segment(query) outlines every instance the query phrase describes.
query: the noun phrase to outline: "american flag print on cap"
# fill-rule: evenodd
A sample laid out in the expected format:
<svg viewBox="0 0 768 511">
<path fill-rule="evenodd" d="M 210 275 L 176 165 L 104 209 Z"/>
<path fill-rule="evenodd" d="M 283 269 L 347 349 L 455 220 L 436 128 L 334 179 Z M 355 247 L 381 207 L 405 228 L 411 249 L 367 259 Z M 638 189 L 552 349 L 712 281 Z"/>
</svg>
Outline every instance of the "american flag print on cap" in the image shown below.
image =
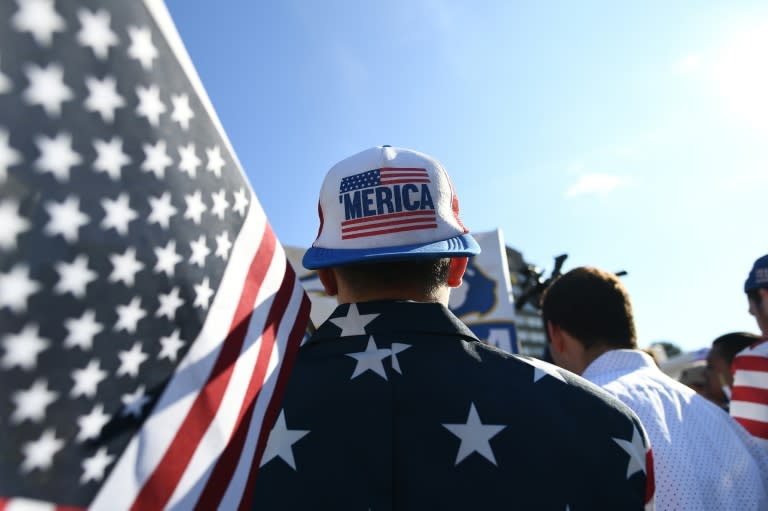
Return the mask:
<svg viewBox="0 0 768 511">
<path fill-rule="evenodd" d="M 352 156 L 335 165 L 328 173 L 323 184 L 319 203 L 320 229 L 316 240 L 304 256 L 304 266 L 311 269 L 358 262 L 433 257 L 473 256 L 480 252 L 480 248 L 459 219 L 458 198 L 448 175 L 440 163 L 428 155 L 407 149 L 382 146 L 369 149 Z"/>
</svg>

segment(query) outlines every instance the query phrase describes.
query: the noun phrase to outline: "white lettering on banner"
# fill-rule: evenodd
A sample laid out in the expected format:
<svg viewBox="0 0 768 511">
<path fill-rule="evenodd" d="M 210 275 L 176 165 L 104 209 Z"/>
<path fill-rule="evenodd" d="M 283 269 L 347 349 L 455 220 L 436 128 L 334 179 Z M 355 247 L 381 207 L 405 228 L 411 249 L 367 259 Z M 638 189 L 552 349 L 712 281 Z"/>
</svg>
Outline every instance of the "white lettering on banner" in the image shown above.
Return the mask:
<svg viewBox="0 0 768 511">
<path fill-rule="evenodd" d="M 508 352 L 512 352 L 512 343 L 509 330 L 502 328 L 491 328 L 489 331 L 488 337 L 485 341 L 490 345 Z"/>
</svg>

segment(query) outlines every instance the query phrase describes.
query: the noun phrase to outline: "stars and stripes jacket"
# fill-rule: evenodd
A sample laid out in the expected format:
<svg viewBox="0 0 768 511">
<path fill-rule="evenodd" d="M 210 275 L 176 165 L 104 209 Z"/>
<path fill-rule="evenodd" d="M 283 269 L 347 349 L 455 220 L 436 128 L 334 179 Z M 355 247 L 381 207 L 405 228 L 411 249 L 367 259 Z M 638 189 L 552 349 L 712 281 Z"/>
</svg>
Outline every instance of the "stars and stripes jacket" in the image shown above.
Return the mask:
<svg viewBox="0 0 768 511">
<path fill-rule="evenodd" d="M 282 410 L 268 441 L 254 487 L 255 509 L 407 510 L 444 509 L 627 510 L 652 509 L 654 488 L 651 452 L 641 423 L 627 407 L 582 378 L 542 361 L 508 354 L 483 344 L 448 309 L 439 304 L 398 301 L 384 301 L 341 305 L 300 350 L 284 396 Z"/>
</svg>

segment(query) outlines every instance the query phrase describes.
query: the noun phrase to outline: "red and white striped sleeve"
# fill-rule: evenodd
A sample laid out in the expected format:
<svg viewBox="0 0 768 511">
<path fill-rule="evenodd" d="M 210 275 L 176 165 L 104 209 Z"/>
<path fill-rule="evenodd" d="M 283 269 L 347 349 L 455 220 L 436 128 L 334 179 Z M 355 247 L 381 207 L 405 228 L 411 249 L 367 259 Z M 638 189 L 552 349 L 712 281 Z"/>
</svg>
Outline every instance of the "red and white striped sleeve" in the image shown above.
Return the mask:
<svg viewBox="0 0 768 511">
<path fill-rule="evenodd" d="M 734 374 L 734 380 L 730 410 L 731 415 L 768 450 L 768 339 L 764 339 L 741 352 L 734 359 L 732 367 Z"/>
</svg>

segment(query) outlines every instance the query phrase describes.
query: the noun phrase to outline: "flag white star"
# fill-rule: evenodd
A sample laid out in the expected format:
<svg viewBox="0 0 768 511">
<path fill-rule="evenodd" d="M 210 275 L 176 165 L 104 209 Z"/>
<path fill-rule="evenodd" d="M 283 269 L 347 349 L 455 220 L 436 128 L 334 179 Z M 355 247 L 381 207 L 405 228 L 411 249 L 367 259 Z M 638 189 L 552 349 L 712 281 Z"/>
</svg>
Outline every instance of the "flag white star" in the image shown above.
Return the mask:
<svg viewBox="0 0 768 511">
<path fill-rule="evenodd" d="M 229 203 L 226 198 L 226 190 L 222 189 L 219 191 L 211 194 L 213 205 L 211 211 L 213 215 L 218 217 L 220 220 L 224 220 L 225 214 L 229 206 Z"/>
<path fill-rule="evenodd" d="M 104 406 L 101 404 L 96 404 L 93 409 L 89 414 L 81 416 L 77 419 L 79 430 L 76 440 L 81 443 L 90 440 L 97 439 L 100 435 L 103 428 L 110 420 L 110 416 L 104 413 Z"/>
<path fill-rule="evenodd" d="M 155 145 L 143 144 L 143 149 L 145 154 L 145 158 L 141 166 L 141 169 L 146 172 L 153 172 L 158 179 L 163 179 L 165 175 L 165 169 L 173 163 L 173 161 L 167 153 L 167 146 L 165 140 L 158 140 Z"/>
<path fill-rule="evenodd" d="M 392 357 L 391 362 L 392 360 L 392 366 L 394 370 L 400 374 L 402 374 L 398 359 L 397 358 L 397 354 L 410 348 L 412 346 L 407 344 L 399 343 L 392 343 L 391 347 Z"/>
<path fill-rule="evenodd" d="M 548 375 L 567 384 L 567 382 L 563 375 L 560 373 L 556 366 L 535 358 L 528 357 L 523 359 L 526 362 L 533 366 L 534 366 L 533 381 L 535 383 L 542 379 L 543 377 Z"/>
<path fill-rule="evenodd" d="M 179 349 L 183 347 L 185 343 L 184 341 L 180 339 L 180 333 L 179 329 L 175 329 L 170 336 L 161 337 L 160 340 L 162 347 L 161 351 L 158 356 L 159 360 L 166 358 L 172 362 L 175 362 L 178 356 Z"/>
<path fill-rule="evenodd" d="M 106 447 L 100 447 L 96 453 L 92 457 L 84 459 L 82 463 L 83 473 L 80 479 L 80 484 L 83 485 L 91 481 L 100 481 L 104 478 L 106 467 L 114 460 L 114 456 L 108 454 Z"/>
<path fill-rule="evenodd" d="M 21 153 L 13 148 L 9 142 L 9 134 L 7 130 L 1 127 L 0 128 L 0 184 L 5 182 L 7 178 L 7 174 L 10 167 L 17 165 L 22 162 Z"/>
<path fill-rule="evenodd" d="M 8 334 L 4 336 L 2 342 L 5 352 L 0 365 L 6 369 L 17 367 L 27 371 L 31 371 L 35 369 L 37 365 L 37 359 L 39 355 L 50 346 L 50 341 L 39 336 L 39 326 L 35 324 L 27 324 L 19 334 Z"/>
<path fill-rule="evenodd" d="M 121 415 L 124 416 L 132 415 L 136 418 L 140 418 L 143 412 L 143 408 L 150 400 L 146 393 L 145 386 L 143 384 L 137 388 L 135 392 L 126 394 L 121 397 L 121 400 L 124 406 Z"/>
<path fill-rule="evenodd" d="M 12 199 L 9 199 L 0 201 L 0 225 L 3 229 L 0 229 L 0 249 L 12 251 L 17 247 L 17 238 L 20 234 L 29 230 L 31 223 L 19 214 L 20 203 Z"/>
<path fill-rule="evenodd" d="M 108 55 L 109 47 L 117 45 L 119 41 L 117 35 L 110 29 L 110 13 L 103 9 L 93 12 L 86 9 L 79 9 L 78 16 L 81 25 L 81 29 L 77 35 L 77 40 L 80 45 L 91 48 L 97 58 L 104 60 Z"/>
<path fill-rule="evenodd" d="M 65 326 L 69 332 L 67 337 L 64 342 L 64 346 L 70 348 L 77 346 L 84 350 L 91 350 L 93 343 L 93 338 L 98 334 L 104 330 L 104 326 L 95 320 L 95 310 L 89 309 L 84 311 L 80 318 L 72 318 L 65 320 Z"/>
<path fill-rule="evenodd" d="M 241 187 L 238 191 L 234 193 L 235 201 L 234 205 L 233 210 L 242 216 L 244 216 L 249 202 L 245 189 Z"/>
<path fill-rule="evenodd" d="M 120 361 L 120 365 L 117 371 L 117 376 L 127 375 L 131 377 L 137 377 L 139 373 L 139 366 L 149 357 L 141 349 L 141 342 L 135 342 L 131 349 L 126 351 L 121 351 L 117 354 Z"/>
<path fill-rule="evenodd" d="M 82 163 L 82 159 L 78 153 L 73 150 L 71 146 L 72 142 L 71 135 L 64 133 L 60 133 L 54 138 L 43 136 L 36 137 L 35 141 L 41 153 L 35 163 L 35 168 L 41 172 L 49 172 L 53 174 L 56 179 L 63 182 L 69 180 L 71 167 L 76 166 Z"/>
<path fill-rule="evenodd" d="M 182 261 L 182 257 L 176 252 L 176 244 L 175 240 L 169 240 L 164 248 L 157 247 L 154 249 L 157 260 L 154 271 L 158 273 L 164 273 L 169 277 L 174 277 L 175 265 Z"/>
<path fill-rule="evenodd" d="M 49 117 L 58 117 L 61 113 L 62 103 L 73 99 L 74 95 L 71 89 L 64 83 L 63 70 L 58 64 L 49 64 L 45 69 L 32 64 L 26 68 L 29 85 L 23 94 L 24 100 L 31 105 L 40 105 Z"/>
<path fill-rule="evenodd" d="M 33 383 L 32 387 L 27 390 L 18 391 L 14 393 L 13 398 L 16 407 L 11 418 L 12 423 L 18 424 L 26 420 L 36 423 L 42 422 L 45 418 L 45 409 L 58 398 L 58 393 L 48 389 L 47 382 L 43 379 L 38 379 Z"/>
<path fill-rule="evenodd" d="M 92 398 L 96 395 L 98 384 L 107 377 L 107 372 L 100 368 L 100 364 L 98 360 L 92 359 L 84 369 L 77 369 L 72 372 L 72 377 L 74 384 L 70 392 L 70 397 L 75 398 L 82 396 Z"/>
<path fill-rule="evenodd" d="M 207 162 L 206 169 L 214 174 L 217 178 L 221 178 L 221 171 L 225 163 L 221 155 L 220 147 L 216 145 L 211 148 L 206 149 Z"/>
<path fill-rule="evenodd" d="M 215 237 L 217 246 L 216 248 L 215 255 L 220 257 L 224 260 L 226 260 L 229 254 L 229 252 L 232 246 L 232 243 L 229 239 L 229 235 L 226 230 L 219 235 Z"/>
<path fill-rule="evenodd" d="M 128 56 L 139 61 L 144 69 L 147 70 L 151 68 L 153 60 L 158 57 L 158 52 L 156 48 L 152 43 L 150 27 L 139 27 L 129 26 L 128 33 L 132 43 L 128 49 Z"/>
<path fill-rule="evenodd" d="M 210 287 L 210 286 L 208 277 L 205 277 L 200 285 L 194 285 L 195 296 L 194 306 L 199 307 L 206 310 L 209 306 L 210 300 L 215 291 Z"/>
<path fill-rule="evenodd" d="M 25 458 L 21 465 L 21 469 L 22 473 L 28 473 L 35 469 L 46 470 L 50 468 L 53 462 L 53 456 L 66 445 L 63 440 L 56 437 L 53 429 L 47 429 L 38 440 L 24 444 L 22 448 Z"/>
<path fill-rule="evenodd" d="M 178 95 L 171 95 L 171 101 L 173 106 L 173 110 L 171 115 L 171 119 L 179 124 L 184 130 L 188 129 L 190 120 L 195 116 L 189 104 L 189 97 L 183 93 Z"/>
<path fill-rule="evenodd" d="M 78 237 L 78 230 L 89 222 L 89 217 L 80 211 L 79 206 L 79 198 L 71 196 L 61 203 L 50 202 L 45 205 L 46 209 L 50 217 L 50 220 L 44 229 L 45 233 L 52 236 L 60 235 L 68 242 L 73 243 L 77 241 Z"/>
<path fill-rule="evenodd" d="M 59 279 L 53 290 L 59 294 L 64 294 L 69 293 L 78 298 L 82 298 L 86 293 L 86 288 L 88 284 L 96 279 L 98 274 L 88 268 L 88 257 L 83 254 L 79 254 L 72 263 L 62 262 L 56 264 L 56 270 L 59 275 Z"/>
<path fill-rule="evenodd" d="M 113 270 L 108 279 L 111 282 L 124 282 L 126 286 L 133 287 L 135 280 L 135 275 L 146 266 L 136 258 L 136 249 L 133 247 L 128 247 L 123 255 L 115 254 L 108 256 L 113 266 Z"/>
<path fill-rule="evenodd" d="M 113 123 L 115 110 L 125 106 L 125 100 L 117 91 L 116 79 L 111 76 L 106 76 L 101 80 L 94 77 L 86 77 L 85 82 L 89 92 L 88 96 L 84 103 L 86 110 L 98 113 L 104 122 Z"/>
<path fill-rule="evenodd" d="M 190 247 L 192 251 L 192 254 L 189 259 L 190 264 L 195 264 L 204 269 L 206 258 L 211 252 L 207 245 L 206 236 L 201 234 L 197 240 L 190 243 Z"/>
<path fill-rule="evenodd" d="M 202 215 L 207 209 L 202 199 L 202 195 L 199 189 L 193 194 L 185 196 L 186 208 L 184 215 L 184 218 L 191 219 L 194 223 L 198 225 L 200 224 Z"/>
<path fill-rule="evenodd" d="M 201 160 L 197 157 L 195 145 L 191 142 L 185 146 L 178 149 L 179 157 L 180 155 L 179 169 L 188 174 L 190 178 L 196 178 L 196 169 L 201 164 Z"/>
<path fill-rule="evenodd" d="M 56 12 L 54 5 L 54 0 L 17 0 L 19 9 L 11 20 L 14 27 L 17 31 L 24 32 L 29 32 L 40 46 L 50 46 L 52 42 L 53 34 L 65 30 L 66 26 L 65 20 Z"/>
<path fill-rule="evenodd" d="M 643 441 L 642 436 L 637 428 L 633 427 L 633 432 L 631 441 L 618 438 L 613 438 L 614 442 L 620 446 L 629 456 L 629 459 L 626 474 L 627 480 L 634 474 L 638 472 L 646 473 L 646 450 Z"/>
<path fill-rule="evenodd" d="M 175 287 L 168 293 L 159 295 L 158 300 L 159 298 L 160 305 L 156 313 L 156 317 L 166 317 L 171 321 L 175 318 L 176 310 L 185 303 L 179 296 L 180 291 L 179 287 Z"/>
<path fill-rule="evenodd" d="M 149 87 L 137 86 L 137 92 L 139 103 L 136 109 L 137 115 L 145 117 L 153 127 L 157 127 L 159 122 L 159 116 L 166 111 L 166 107 L 160 98 L 160 93 L 156 84 Z"/>
<path fill-rule="evenodd" d="M 150 224 L 155 223 L 159 224 L 164 229 L 168 229 L 170 220 L 170 218 L 177 213 L 177 208 L 172 205 L 170 192 L 165 191 L 159 198 L 149 197 L 148 199 L 150 204 L 151 210 L 148 220 Z"/>
<path fill-rule="evenodd" d="M 289 430 L 286 423 L 284 409 L 280 414 L 271 432 L 261 460 L 260 466 L 263 466 L 274 458 L 278 457 L 284 460 L 292 469 L 296 470 L 295 462 L 292 449 L 293 445 L 311 431 L 309 430 Z"/>
<path fill-rule="evenodd" d="M 146 316 L 146 311 L 141 306 L 140 297 L 134 297 L 128 305 L 120 305 L 116 306 L 118 318 L 114 328 L 117 331 L 125 331 L 132 334 L 136 332 L 138 322 Z"/>
<path fill-rule="evenodd" d="M 12 82 L 8 76 L 2 73 L 2 71 L 0 68 L 0 94 L 8 93 L 13 89 Z"/>
<path fill-rule="evenodd" d="M 30 271 L 28 266 L 23 264 L 17 264 L 8 273 L 0 273 L 0 309 L 7 307 L 12 311 L 16 313 L 24 313 L 27 308 L 27 303 L 30 296 L 38 292 L 43 287 L 38 283 L 30 278 Z"/>
<path fill-rule="evenodd" d="M 112 180 L 117 181 L 121 176 L 121 168 L 133 161 L 122 149 L 123 140 L 119 137 L 115 136 L 109 142 L 97 139 L 92 142 L 97 153 L 97 157 L 93 164 L 93 168 L 98 171 L 106 173 Z"/>
<path fill-rule="evenodd" d="M 351 353 L 345 355 L 347 356 L 356 359 L 357 363 L 350 379 L 353 379 L 366 371 L 370 370 L 387 380 L 387 377 L 383 365 L 382 360 L 391 355 L 391 350 L 387 349 L 379 349 L 375 343 L 373 336 L 370 336 L 365 352 Z"/>
<path fill-rule="evenodd" d="M 502 425 L 487 425 L 482 423 L 473 402 L 471 404 L 466 424 L 442 424 L 445 428 L 458 437 L 461 441 L 455 464 L 455 466 L 472 453 L 476 452 L 484 457 L 495 465 L 498 465 L 489 442 L 491 438 L 507 427 Z"/>
<path fill-rule="evenodd" d="M 379 315 L 378 313 L 360 315 L 356 303 L 350 303 L 346 317 L 331 318 L 330 321 L 341 329 L 340 337 L 360 335 L 366 335 L 365 327 Z"/>
<path fill-rule="evenodd" d="M 101 227 L 106 230 L 113 228 L 121 235 L 125 236 L 128 232 L 128 227 L 130 222 L 138 218 L 138 213 L 129 207 L 129 196 L 127 192 L 122 193 L 114 200 L 106 198 L 101 201 L 101 205 L 105 211 L 105 215 L 101 223 Z"/>
</svg>

